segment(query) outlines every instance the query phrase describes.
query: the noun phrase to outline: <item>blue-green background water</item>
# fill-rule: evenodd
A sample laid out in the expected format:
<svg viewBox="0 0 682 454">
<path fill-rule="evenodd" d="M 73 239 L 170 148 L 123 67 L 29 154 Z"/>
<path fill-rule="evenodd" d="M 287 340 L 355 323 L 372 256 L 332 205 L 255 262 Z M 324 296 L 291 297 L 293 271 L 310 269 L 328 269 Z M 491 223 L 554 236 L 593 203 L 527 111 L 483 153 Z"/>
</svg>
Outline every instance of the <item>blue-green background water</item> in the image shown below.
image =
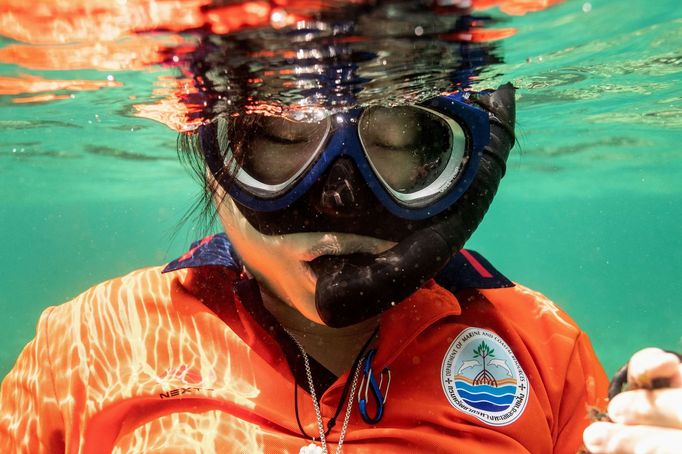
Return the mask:
<svg viewBox="0 0 682 454">
<path fill-rule="evenodd" d="M 481 88 L 511 79 L 518 88 L 518 121 L 519 143 L 510 160 L 507 176 L 488 216 L 467 246 L 478 250 L 508 276 L 550 296 L 587 330 L 608 372 L 612 372 L 637 348 L 650 345 L 682 350 L 681 270 L 682 174 L 682 25 L 677 1 L 602 1 L 568 1 L 547 10 L 512 18 L 492 11 L 519 32 L 502 43 L 506 64 L 491 67 L 480 79 Z M 132 104 L 150 100 L 157 76 L 174 74 L 170 69 L 159 67 L 146 71 L 114 73 L 124 87 L 76 93 L 73 99 L 41 104 L 13 105 L 7 96 L 0 97 L 0 299 L 1 319 L 0 378 L 8 371 L 22 346 L 33 336 L 37 316 L 47 306 L 62 303 L 97 282 L 143 266 L 161 264 L 180 254 L 188 242 L 201 234 L 189 223 L 178 229 L 177 224 L 198 194 L 198 187 L 175 159 L 175 133 L 156 122 L 133 117 Z M 33 71 L 13 65 L 0 65 L 0 75 L 11 76 L 26 73 L 50 78 L 103 80 L 111 72 L 85 71 Z"/>
</svg>

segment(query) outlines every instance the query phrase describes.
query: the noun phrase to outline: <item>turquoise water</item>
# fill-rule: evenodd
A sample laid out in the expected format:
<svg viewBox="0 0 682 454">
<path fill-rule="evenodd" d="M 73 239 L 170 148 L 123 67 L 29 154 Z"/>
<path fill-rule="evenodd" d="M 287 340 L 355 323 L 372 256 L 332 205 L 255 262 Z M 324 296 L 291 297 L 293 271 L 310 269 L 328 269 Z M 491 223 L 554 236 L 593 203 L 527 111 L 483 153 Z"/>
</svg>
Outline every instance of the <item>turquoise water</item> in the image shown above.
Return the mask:
<svg viewBox="0 0 682 454">
<path fill-rule="evenodd" d="M 682 220 L 682 76 L 682 24 L 677 1 L 609 1 L 589 3 L 569 1 L 539 12 L 511 18 L 493 9 L 492 13 L 503 20 L 497 27 L 516 27 L 518 32 L 501 43 L 506 63 L 492 66 L 480 77 L 481 88 L 511 79 L 518 88 L 518 142 L 499 194 L 488 216 L 467 246 L 479 251 L 511 278 L 550 296 L 574 317 L 589 334 L 604 365 L 610 373 L 635 350 L 648 344 L 682 350 L 682 313 L 678 299 L 682 289 L 677 273 L 682 269 L 680 227 Z M 13 105 L 11 96 L 0 96 L 0 251 L 0 306 L 4 310 L 0 331 L 4 333 L 0 355 L 0 377 L 7 373 L 22 346 L 33 336 L 37 316 L 47 306 L 64 302 L 93 284 L 142 266 L 161 264 L 180 254 L 190 240 L 201 235 L 189 223 L 179 228 L 177 223 L 198 195 L 198 187 L 178 163 L 175 154 L 176 133 L 160 123 L 133 116 L 133 105 L 156 100 L 159 76 L 176 76 L 172 69 L 159 66 L 140 71 L 47 71 L 2 63 L 0 76 L 37 75 L 45 78 L 103 80 L 112 73 L 123 86 L 92 91 L 59 91 L 75 97 L 51 102 Z"/>
</svg>

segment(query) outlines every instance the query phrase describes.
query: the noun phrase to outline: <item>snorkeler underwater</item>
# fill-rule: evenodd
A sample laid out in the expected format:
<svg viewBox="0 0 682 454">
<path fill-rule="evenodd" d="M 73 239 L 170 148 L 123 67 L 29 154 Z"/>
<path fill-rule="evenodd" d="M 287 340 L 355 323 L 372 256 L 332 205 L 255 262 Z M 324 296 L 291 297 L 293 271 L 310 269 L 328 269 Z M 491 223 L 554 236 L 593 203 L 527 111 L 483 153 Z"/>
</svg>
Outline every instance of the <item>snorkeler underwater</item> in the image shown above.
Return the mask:
<svg viewBox="0 0 682 454">
<path fill-rule="evenodd" d="M 0 81 L 15 104 L 55 106 L 78 98 L 67 91 L 126 90 L 126 76 L 107 75 L 105 83 L 44 79 L 46 70 L 130 70 L 130 80 L 147 78 L 156 66 L 172 73 L 158 79 L 154 96 L 142 101 L 128 89 L 127 99 L 138 118 L 158 120 L 178 131 L 177 154 L 194 178 L 201 197 L 183 219 L 212 227 L 175 257 L 158 266 L 128 267 L 121 277 L 111 276 L 65 302 L 37 308 L 35 335 L 17 356 L 0 387 L 0 453 L 500 453 L 675 453 L 682 444 L 682 356 L 665 344 L 653 349 L 649 338 L 639 339 L 637 354 L 616 358 L 623 366 L 610 380 L 590 341 L 592 335 L 549 298 L 509 277 L 490 257 L 471 248 L 471 239 L 516 169 L 511 163 L 521 133 L 516 114 L 525 99 L 542 104 L 529 87 L 507 78 L 503 40 L 518 33 L 502 19 L 502 13 L 521 14 L 568 6 L 559 1 L 213 1 L 67 2 L 33 10 L 13 0 L 0 13 L 0 23 L 12 23 L 0 50 L 0 60 L 44 72 Z M 173 180 L 159 175 L 172 162 L 165 155 L 86 144 L 90 159 L 73 162 L 104 185 L 119 172 L 101 157 L 132 161 L 173 194 Z M 488 249 L 506 249 L 508 232 L 503 230 Z M 86 32 L 109 36 L 90 48 Z M 43 122 L 45 130 L 62 127 L 66 117 Z M 143 227 L 132 227 L 140 243 L 147 241 Z M 593 5 L 583 2 L 579 14 L 589 14 Z M 136 132 L 135 127 L 115 125 L 116 131 Z M 146 133 L 145 147 L 158 138 Z M 126 188 L 134 180 L 123 170 Z M 98 114 L 90 124 L 109 121 Z M 90 195 L 99 206 L 109 200 Z M 30 127 L 14 119 L 15 128 Z"/>
</svg>

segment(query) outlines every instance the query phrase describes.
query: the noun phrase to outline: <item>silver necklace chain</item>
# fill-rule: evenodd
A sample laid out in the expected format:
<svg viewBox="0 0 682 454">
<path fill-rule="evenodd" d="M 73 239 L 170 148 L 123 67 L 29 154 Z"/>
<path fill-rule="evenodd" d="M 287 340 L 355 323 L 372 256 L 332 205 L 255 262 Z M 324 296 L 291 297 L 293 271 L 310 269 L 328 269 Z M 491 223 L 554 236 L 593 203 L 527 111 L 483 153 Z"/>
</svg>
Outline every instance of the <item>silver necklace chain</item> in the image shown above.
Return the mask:
<svg viewBox="0 0 682 454">
<path fill-rule="evenodd" d="M 303 357 L 307 381 L 316 416 L 318 429 L 323 453 L 328 454 L 328 450 L 326 440 L 324 426 L 319 403 L 317 399 L 309 361 L 308 355 L 300 342 L 289 330 L 285 330 L 293 340 L 301 351 Z M 348 403 L 337 446 L 336 454 L 341 454 L 344 441 L 350 418 L 352 412 L 352 408 L 360 370 L 362 362 L 360 361 L 354 371 Z"/>
</svg>

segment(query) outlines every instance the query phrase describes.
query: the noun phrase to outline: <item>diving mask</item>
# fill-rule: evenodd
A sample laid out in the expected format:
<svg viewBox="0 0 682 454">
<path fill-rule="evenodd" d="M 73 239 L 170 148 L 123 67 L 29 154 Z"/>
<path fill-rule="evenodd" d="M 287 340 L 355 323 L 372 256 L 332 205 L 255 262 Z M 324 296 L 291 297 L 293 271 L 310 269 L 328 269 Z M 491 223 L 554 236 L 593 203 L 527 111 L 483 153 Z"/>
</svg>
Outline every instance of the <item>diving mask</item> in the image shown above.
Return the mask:
<svg viewBox="0 0 682 454">
<path fill-rule="evenodd" d="M 419 105 L 409 106 L 359 108 L 312 121 L 299 121 L 288 117 L 251 113 L 218 118 L 201 130 L 201 144 L 208 165 L 218 183 L 240 204 L 258 212 L 268 212 L 286 209 L 309 190 L 341 156 L 350 158 L 377 199 L 394 215 L 404 219 L 421 220 L 437 215 L 455 203 L 470 185 L 478 169 L 481 153 L 489 138 L 490 131 L 487 111 L 468 103 L 466 94 L 459 93 L 437 97 Z"/>
</svg>

